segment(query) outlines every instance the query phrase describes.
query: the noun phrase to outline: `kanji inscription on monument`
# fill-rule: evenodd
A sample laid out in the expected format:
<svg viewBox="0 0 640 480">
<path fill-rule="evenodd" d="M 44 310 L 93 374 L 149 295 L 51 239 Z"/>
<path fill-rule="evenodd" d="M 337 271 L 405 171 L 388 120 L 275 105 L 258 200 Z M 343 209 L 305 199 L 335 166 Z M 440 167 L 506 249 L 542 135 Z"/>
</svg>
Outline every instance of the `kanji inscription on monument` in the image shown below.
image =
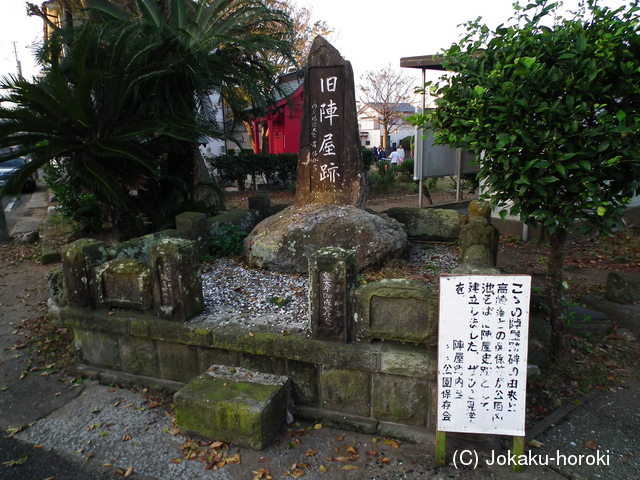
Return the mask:
<svg viewBox="0 0 640 480">
<path fill-rule="evenodd" d="M 438 359 L 438 415 L 437 430 L 445 432 L 483 433 L 524 436 L 526 396 L 528 330 L 531 277 L 522 275 L 441 275 L 440 280 L 440 297 Z"/>
<path fill-rule="evenodd" d="M 352 69 L 350 63 L 342 58 L 337 50 L 321 37 L 317 37 L 312 46 L 308 61 L 308 66 L 304 82 L 305 88 L 296 192 L 296 206 L 314 203 L 337 205 L 352 205 L 363 208 L 366 203 L 366 189 L 363 183 L 364 178 L 356 111 L 354 82 Z"/>
</svg>

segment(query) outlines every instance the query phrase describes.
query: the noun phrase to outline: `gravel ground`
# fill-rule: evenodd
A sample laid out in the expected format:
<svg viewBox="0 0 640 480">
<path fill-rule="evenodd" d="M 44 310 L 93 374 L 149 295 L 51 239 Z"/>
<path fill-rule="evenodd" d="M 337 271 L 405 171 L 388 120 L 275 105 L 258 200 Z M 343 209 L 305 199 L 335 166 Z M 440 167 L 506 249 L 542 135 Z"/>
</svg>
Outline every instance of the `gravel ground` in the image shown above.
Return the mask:
<svg viewBox="0 0 640 480">
<path fill-rule="evenodd" d="M 235 258 L 221 258 L 206 266 L 202 274 L 203 290 L 205 297 L 205 311 L 191 321 L 196 322 L 214 322 L 222 326 L 234 324 L 250 328 L 259 325 L 266 325 L 280 329 L 284 332 L 306 332 L 310 334 L 310 324 L 308 314 L 308 277 L 304 275 L 293 275 L 248 268 Z M 427 246 L 412 244 L 408 259 L 414 274 L 432 276 L 442 273 L 448 273 L 457 266 L 456 254 L 445 245 L 433 244 Z"/>
</svg>

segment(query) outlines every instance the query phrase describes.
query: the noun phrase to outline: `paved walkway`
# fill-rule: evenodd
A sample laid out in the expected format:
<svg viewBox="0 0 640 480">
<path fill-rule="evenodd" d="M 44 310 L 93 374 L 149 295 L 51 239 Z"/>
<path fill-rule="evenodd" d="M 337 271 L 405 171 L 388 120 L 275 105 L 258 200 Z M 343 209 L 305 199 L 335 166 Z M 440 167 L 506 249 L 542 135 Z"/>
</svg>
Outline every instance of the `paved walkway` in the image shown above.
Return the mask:
<svg viewBox="0 0 640 480">
<path fill-rule="evenodd" d="M 451 478 L 590 479 L 640 479 L 640 381 L 630 378 L 628 388 L 587 396 L 581 404 L 567 406 L 548 417 L 527 434 L 540 443 L 540 448 L 527 448 L 527 460 L 538 465 L 526 466 L 522 473 L 513 473 L 508 465 L 498 465 L 509 458 L 504 446 L 508 439 L 500 438 L 491 443 L 475 443 L 465 440 L 449 441 L 447 452 L 448 467 L 434 468 L 434 447 L 403 442 L 398 443 L 380 438 L 309 424 L 290 425 L 271 446 L 261 452 L 222 447 L 210 454 L 227 452 L 227 458 L 236 458 L 240 463 L 230 462 L 218 469 L 207 469 L 201 455 L 195 454 L 193 460 L 187 460 L 181 449 L 189 440 L 176 432 L 170 415 L 147 395 L 112 385 L 101 385 L 94 381 L 71 382 L 69 377 L 59 376 L 23 375 L 28 369 L 26 349 L 14 349 L 21 332 L 17 327 L 22 320 L 37 314 L 36 309 L 48 295 L 42 277 L 51 266 L 20 264 L 0 271 L 1 304 L 0 309 L 0 425 L 6 436 L 0 440 L 0 479 L 88 479 L 121 478 L 129 472 L 129 478 L 169 479 L 218 479 L 291 478 L 302 476 L 306 479 L 447 479 Z M 35 212 L 46 208 L 46 202 L 34 195 L 32 217 L 23 219 L 13 231 L 21 234 L 33 228 L 31 220 L 44 217 Z"/>
</svg>

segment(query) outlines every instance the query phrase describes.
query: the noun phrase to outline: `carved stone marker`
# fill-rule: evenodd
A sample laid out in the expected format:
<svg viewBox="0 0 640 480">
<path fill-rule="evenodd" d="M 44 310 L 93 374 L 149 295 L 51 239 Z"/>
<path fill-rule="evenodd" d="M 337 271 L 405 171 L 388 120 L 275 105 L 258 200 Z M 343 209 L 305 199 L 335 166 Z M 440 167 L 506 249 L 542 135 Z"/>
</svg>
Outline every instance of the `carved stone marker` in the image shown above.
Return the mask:
<svg viewBox="0 0 640 480">
<path fill-rule="evenodd" d="M 355 252 L 333 247 L 328 247 L 318 251 L 309 259 L 309 295 L 311 327 L 314 338 L 346 342 L 350 341 L 353 315 L 353 294 L 355 289 L 356 271 Z"/>
<path fill-rule="evenodd" d="M 357 121 L 353 75 L 350 63 L 342 58 L 337 50 L 321 37 L 317 37 L 312 46 L 306 75 L 295 204 L 264 220 L 255 227 L 244 242 L 245 253 L 251 265 L 289 273 L 305 273 L 308 269 L 310 256 L 318 250 L 327 247 L 338 247 L 356 252 L 358 269 L 363 269 L 379 265 L 402 254 L 408 244 L 407 235 L 400 223 L 386 216 L 374 214 L 365 210 L 367 193 L 366 178 L 363 166 Z"/>
<path fill-rule="evenodd" d="M 316 37 L 311 49 L 304 81 L 305 88 L 296 191 L 295 206 L 317 203 L 336 205 L 350 205 L 362 208 L 366 205 L 367 192 L 363 170 L 358 127 L 353 72 L 350 62 L 343 59 L 338 51 L 322 37 Z"/>
</svg>

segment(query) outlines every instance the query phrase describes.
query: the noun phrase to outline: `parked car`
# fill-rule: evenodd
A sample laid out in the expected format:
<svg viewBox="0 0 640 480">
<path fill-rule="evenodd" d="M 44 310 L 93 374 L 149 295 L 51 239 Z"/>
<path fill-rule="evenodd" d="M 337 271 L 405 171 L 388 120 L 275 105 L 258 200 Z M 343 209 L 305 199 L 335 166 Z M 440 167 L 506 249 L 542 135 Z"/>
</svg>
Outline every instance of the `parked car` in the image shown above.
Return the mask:
<svg viewBox="0 0 640 480">
<path fill-rule="evenodd" d="M 0 187 L 4 186 L 12 175 L 16 172 L 15 171 L 27 163 L 25 159 L 21 157 L 13 159 L 0 163 Z M 34 178 L 29 178 L 25 183 L 22 190 L 25 193 L 31 193 L 35 191 L 36 187 L 36 182 Z"/>
</svg>

